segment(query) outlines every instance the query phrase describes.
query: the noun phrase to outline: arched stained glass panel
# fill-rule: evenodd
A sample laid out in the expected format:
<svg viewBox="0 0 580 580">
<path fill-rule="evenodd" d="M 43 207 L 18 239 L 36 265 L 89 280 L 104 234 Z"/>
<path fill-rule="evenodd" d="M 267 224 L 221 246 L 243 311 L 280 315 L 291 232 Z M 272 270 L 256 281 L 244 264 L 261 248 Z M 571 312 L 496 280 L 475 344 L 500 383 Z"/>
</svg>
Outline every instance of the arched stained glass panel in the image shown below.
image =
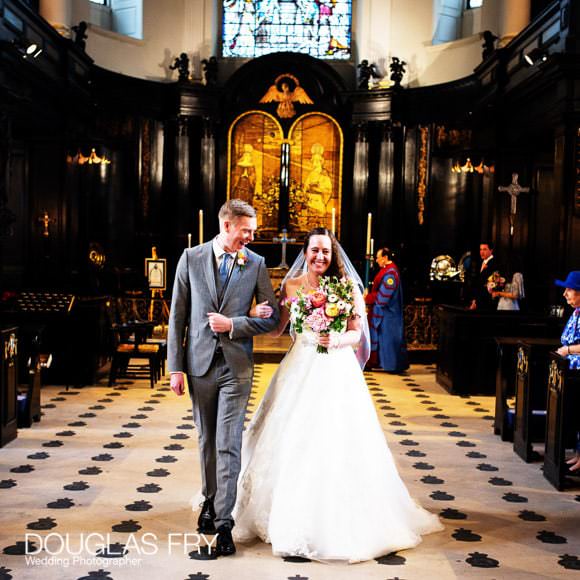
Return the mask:
<svg viewBox="0 0 580 580">
<path fill-rule="evenodd" d="M 316 58 L 337 59 L 349 59 L 351 55 L 351 38 L 352 0 L 223 0 L 222 57 L 243 58 L 252 58 L 271 53 L 288 51 L 308 54 Z"/>
<path fill-rule="evenodd" d="M 229 131 L 228 166 L 228 198 L 238 198 L 248 202 L 256 208 L 258 215 L 258 238 L 270 239 L 278 233 L 279 192 L 280 188 L 280 167 L 281 145 L 283 139 L 281 127 L 275 118 L 268 114 L 260 111 L 252 111 L 241 115 L 232 123 Z"/>
</svg>

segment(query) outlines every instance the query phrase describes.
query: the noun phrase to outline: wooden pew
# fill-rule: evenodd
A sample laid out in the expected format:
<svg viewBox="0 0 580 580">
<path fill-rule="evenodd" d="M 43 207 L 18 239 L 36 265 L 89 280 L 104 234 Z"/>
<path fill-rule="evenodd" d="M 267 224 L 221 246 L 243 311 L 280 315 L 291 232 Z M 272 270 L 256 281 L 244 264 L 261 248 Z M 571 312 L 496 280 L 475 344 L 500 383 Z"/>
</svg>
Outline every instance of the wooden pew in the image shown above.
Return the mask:
<svg viewBox="0 0 580 580">
<path fill-rule="evenodd" d="M 497 351 L 495 337 L 527 337 L 560 338 L 563 322 L 561 318 L 545 316 L 537 314 L 506 311 L 483 312 L 471 311 L 456 306 L 440 305 L 435 308 L 440 328 L 437 358 L 437 382 L 453 394 L 494 394 L 496 387 Z"/>
<path fill-rule="evenodd" d="M 513 441 L 513 422 L 510 422 L 509 417 L 507 400 L 515 395 L 516 366 L 516 357 L 517 347 L 521 339 L 516 337 L 495 337 L 497 349 L 496 388 L 496 400 L 495 409 L 494 434 L 499 435 L 502 441 Z"/>
<path fill-rule="evenodd" d="M 580 390 L 580 370 L 569 370 L 568 359 L 551 352 L 549 366 L 546 437 L 543 474 L 557 490 L 561 490 L 565 487 L 571 474 L 565 462 L 566 449 L 575 448 L 576 434 L 580 426 L 579 416 Z"/>
<path fill-rule="evenodd" d="M 539 457 L 532 450 L 532 441 L 544 441 L 545 427 L 541 428 L 539 434 L 536 426 L 540 419 L 534 412 L 546 411 L 549 358 L 550 352 L 558 348 L 561 344 L 553 339 L 522 339 L 518 344 L 517 351 L 516 391 L 516 402 L 513 441 L 514 452 L 525 461 L 529 462 Z"/>
<path fill-rule="evenodd" d="M 17 434 L 17 393 L 18 371 L 18 347 L 17 328 L 13 326 L 8 326 L 4 327 L 0 327 L 0 448 L 16 438 Z"/>
<path fill-rule="evenodd" d="M 19 403 L 18 423 L 18 427 L 31 427 L 33 422 L 39 422 L 41 417 L 40 401 L 41 399 L 41 355 L 38 353 L 32 353 L 28 360 L 26 375 L 26 380 L 20 382 L 19 395 L 25 395 L 24 409 L 20 411 L 20 405 Z"/>
<path fill-rule="evenodd" d="M 56 292 L 21 292 L 4 306 L 1 313 L 3 321 L 22 329 L 22 338 L 25 343 L 30 329 L 44 327 L 42 350 L 53 354 L 53 364 L 45 373 L 46 382 L 50 384 L 81 385 L 96 383 L 98 370 L 104 365 L 109 348 L 109 340 L 105 315 L 106 297 L 82 297 Z"/>
</svg>

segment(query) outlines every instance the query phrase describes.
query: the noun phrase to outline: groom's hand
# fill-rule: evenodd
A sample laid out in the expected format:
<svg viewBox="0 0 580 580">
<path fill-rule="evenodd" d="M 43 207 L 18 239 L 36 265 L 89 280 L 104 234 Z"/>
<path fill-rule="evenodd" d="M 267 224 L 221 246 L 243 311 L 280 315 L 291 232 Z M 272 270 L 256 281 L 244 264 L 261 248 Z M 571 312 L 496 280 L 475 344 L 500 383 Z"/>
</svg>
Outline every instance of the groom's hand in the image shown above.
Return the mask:
<svg viewBox="0 0 580 580">
<path fill-rule="evenodd" d="M 183 373 L 179 372 L 174 372 L 176 373 L 171 373 L 170 380 L 170 386 L 171 390 L 179 396 L 183 395 L 185 391 L 184 384 L 184 377 Z"/>
<path fill-rule="evenodd" d="M 213 312 L 209 312 L 208 315 L 209 325 L 212 331 L 216 333 L 230 332 L 232 328 L 232 322 L 230 318 L 226 317 L 221 314 Z"/>
</svg>

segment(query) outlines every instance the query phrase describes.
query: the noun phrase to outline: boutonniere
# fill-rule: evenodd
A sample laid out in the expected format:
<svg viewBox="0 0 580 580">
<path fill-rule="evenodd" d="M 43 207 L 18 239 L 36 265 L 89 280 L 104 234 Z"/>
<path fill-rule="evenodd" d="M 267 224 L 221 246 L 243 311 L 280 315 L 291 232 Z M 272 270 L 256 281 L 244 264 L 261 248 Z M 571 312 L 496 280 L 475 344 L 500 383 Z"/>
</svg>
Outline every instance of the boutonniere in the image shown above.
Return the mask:
<svg viewBox="0 0 580 580">
<path fill-rule="evenodd" d="M 239 251 L 236 256 L 236 263 L 240 271 L 243 271 L 246 266 L 248 261 L 248 257 L 243 251 Z"/>
</svg>

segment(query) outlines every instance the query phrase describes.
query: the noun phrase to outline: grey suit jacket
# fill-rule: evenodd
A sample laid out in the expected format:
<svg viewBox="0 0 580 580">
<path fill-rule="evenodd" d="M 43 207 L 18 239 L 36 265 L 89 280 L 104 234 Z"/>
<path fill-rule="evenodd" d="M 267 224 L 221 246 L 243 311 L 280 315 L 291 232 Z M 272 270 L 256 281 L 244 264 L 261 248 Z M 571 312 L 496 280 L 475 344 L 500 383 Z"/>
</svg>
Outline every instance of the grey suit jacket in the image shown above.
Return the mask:
<svg viewBox="0 0 580 580">
<path fill-rule="evenodd" d="M 194 376 L 202 376 L 209 370 L 217 345 L 221 345 L 226 361 L 234 374 L 240 378 L 250 378 L 253 371 L 253 336 L 273 330 L 279 322 L 279 311 L 267 270 L 264 258 L 245 248 L 248 259 L 243 269 L 236 262 L 220 305 L 216 283 L 215 260 L 211 241 L 184 251 L 177 266 L 174 283 L 168 330 L 168 368 L 170 372 L 182 371 Z M 228 333 L 215 334 L 209 326 L 208 312 L 218 312 L 233 319 L 234 329 L 231 340 Z M 270 319 L 253 318 L 248 316 L 254 295 L 258 303 L 266 300 L 275 309 Z"/>
</svg>

